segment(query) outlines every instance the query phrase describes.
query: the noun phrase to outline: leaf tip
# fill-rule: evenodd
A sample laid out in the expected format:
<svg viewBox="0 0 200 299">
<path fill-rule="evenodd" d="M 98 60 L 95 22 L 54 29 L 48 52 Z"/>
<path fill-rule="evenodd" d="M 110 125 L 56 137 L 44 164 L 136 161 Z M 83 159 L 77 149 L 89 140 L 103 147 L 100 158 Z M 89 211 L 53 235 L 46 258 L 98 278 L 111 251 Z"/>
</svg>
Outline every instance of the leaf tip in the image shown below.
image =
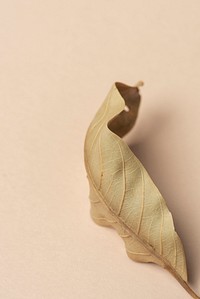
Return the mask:
<svg viewBox="0 0 200 299">
<path fill-rule="evenodd" d="M 140 80 L 140 81 L 137 82 L 134 87 L 137 87 L 138 88 L 143 86 L 144 84 L 144 82 Z"/>
</svg>

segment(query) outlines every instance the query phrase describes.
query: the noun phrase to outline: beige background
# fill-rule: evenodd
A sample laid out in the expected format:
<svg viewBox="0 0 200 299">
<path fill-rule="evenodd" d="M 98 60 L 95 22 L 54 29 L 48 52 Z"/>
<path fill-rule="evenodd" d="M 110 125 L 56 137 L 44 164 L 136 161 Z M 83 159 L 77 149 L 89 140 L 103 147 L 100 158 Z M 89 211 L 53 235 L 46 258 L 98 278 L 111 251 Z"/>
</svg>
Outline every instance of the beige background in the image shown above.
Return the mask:
<svg viewBox="0 0 200 299">
<path fill-rule="evenodd" d="M 137 264 L 127 258 L 122 241 L 113 230 L 99 227 L 90 220 L 89 213 L 88 188 L 83 161 L 83 143 L 86 130 L 95 112 L 102 102 L 114 81 L 132 84 L 141 79 L 146 83 L 141 92 L 143 97 L 139 118 L 134 131 L 127 136 L 128 141 L 149 172 L 164 196 L 172 212 L 177 230 L 183 241 L 187 258 L 190 281 L 193 288 L 200 294 L 200 136 L 200 0 L 165 0 L 117 1 L 103 0 L 99 1 L 37 0 L 0 0 L 0 7 L 0 278 L 0 299 L 123 299 L 191 298 L 173 277 L 164 270 L 154 265 Z"/>
</svg>

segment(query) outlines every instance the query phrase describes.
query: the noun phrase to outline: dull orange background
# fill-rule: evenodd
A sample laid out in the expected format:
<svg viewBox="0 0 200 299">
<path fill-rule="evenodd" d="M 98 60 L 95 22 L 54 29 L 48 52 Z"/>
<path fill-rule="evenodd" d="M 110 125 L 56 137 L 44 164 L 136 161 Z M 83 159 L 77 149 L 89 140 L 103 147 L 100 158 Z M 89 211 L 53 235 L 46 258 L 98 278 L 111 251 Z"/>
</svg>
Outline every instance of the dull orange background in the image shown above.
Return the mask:
<svg viewBox="0 0 200 299">
<path fill-rule="evenodd" d="M 142 79 L 146 84 L 141 90 L 142 102 L 136 128 L 125 138 L 143 163 L 164 196 L 173 215 L 177 230 L 183 242 L 186 253 L 191 286 L 200 294 L 200 147 L 200 4 L 199 0 L 188 1 L 180 0 L 106 1 L 28 0 L 0 0 L 0 229 L 0 299 L 130 299 L 191 298 L 169 273 L 155 265 L 137 264 L 128 258 L 122 241 L 113 230 L 99 227 L 92 222 L 89 216 L 88 186 L 83 161 L 83 143 L 87 127 L 114 82 L 118 80 L 131 85 Z"/>
</svg>

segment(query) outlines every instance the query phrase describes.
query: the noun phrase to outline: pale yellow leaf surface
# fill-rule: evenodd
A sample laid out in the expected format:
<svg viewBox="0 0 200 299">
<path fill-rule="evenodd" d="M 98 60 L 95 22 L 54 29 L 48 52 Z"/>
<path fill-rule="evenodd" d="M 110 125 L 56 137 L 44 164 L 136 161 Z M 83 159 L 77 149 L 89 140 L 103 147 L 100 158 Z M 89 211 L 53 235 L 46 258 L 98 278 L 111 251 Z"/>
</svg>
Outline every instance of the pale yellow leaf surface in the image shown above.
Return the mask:
<svg viewBox="0 0 200 299">
<path fill-rule="evenodd" d="M 131 87 L 121 83 L 115 83 L 111 88 L 105 100 L 95 116 L 88 129 L 85 141 L 85 162 L 90 188 L 91 215 L 93 219 L 97 224 L 105 226 L 113 226 L 122 238 L 123 238 L 128 256 L 132 259 L 139 262 L 153 262 L 165 268 L 172 273 L 182 286 L 195 298 L 199 298 L 190 288 L 187 283 L 187 271 L 184 250 L 180 239 L 175 230 L 172 216 L 162 196 L 145 169 L 126 143 L 121 138 L 130 131 L 136 121 L 140 100 L 139 90 L 138 87 Z"/>
</svg>

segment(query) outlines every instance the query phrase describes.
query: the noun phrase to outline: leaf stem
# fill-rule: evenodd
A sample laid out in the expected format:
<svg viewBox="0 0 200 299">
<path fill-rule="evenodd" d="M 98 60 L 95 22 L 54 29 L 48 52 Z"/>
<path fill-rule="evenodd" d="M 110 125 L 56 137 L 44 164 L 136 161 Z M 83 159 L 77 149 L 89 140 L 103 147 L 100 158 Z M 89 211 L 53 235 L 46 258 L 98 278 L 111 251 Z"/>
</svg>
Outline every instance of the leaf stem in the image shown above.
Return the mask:
<svg viewBox="0 0 200 299">
<path fill-rule="evenodd" d="M 173 268 L 166 266 L 165 269 L 169 271 L 174 277 L 181 285 L 194 299 L 200 299 L 200 298 L 191 288 L 188 284 L 188 283 L 183 280 L 178 274 L 178 273 L 173 270 Z"/>
</svg>

